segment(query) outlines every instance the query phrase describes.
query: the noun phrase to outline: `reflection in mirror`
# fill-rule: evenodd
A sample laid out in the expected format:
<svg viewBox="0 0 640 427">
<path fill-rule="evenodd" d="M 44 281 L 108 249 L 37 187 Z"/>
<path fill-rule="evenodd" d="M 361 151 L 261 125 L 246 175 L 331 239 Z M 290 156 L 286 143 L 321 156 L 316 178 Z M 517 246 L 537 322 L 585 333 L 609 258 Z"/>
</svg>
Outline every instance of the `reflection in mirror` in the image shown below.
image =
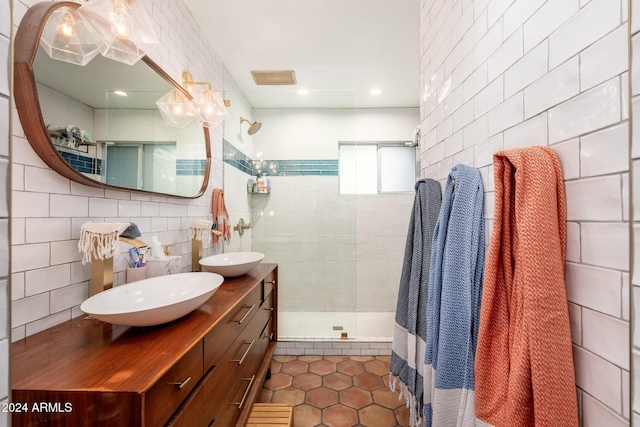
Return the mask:
<svg viewBox="0 0 640 427">
<path fill-rule="evenodd" d="M 94 180 L 121 187 L 186 196 L 198 194 L 204 175 L 206 154 L 202 129 L 195 122 L 182 129 L 165 126 L 154 103 L 173 87 L 142 62 L 129 66 L 98 56 L 83 68 L 67 63 L 53 60 L 40 48 L 34 62 L 34 70 L 43 119 L 53 144 L 70 166 Z M 85 77 L 68 78 L 80 74 Z M 88 80 L 81 85 L 83 78 Z"/>
<path fill-rule="evenodd" d="M 27 94 L 25 100 L 19 99 L 24 91 L 16 90 L 16 104 L 30 143 L 47 164 L 66 177 L 93 186 L 127 189 L 186 197 L 197 197 L 205 191 L 208 179 L 210 159 L 208 132 L 195 122 L 182 129 L 166 126 L 155 103 L 170 90 L 180 87 L 147 58 L 131 66 L 98 55 L 84 66 L 51 59 L 42 47 L 38 47 L 31 63 L 37 94 Z M 27 40 L 30 36 L 36 44 L 37 36 L 24 29 L 16 35 L 16 43 L 29 44 Z M 28 74 L 16 72 L 16 85 L 29 90 Z M 40 112 L 28 100 L 29 96 L 38 97 Z M 33 125 L 39 113 L 42 119 L 41 129 Z M 16 66 L 20 58 L 16 54 Z M 23 24 L 29 20 L 25 17 Z"/>
</svg>

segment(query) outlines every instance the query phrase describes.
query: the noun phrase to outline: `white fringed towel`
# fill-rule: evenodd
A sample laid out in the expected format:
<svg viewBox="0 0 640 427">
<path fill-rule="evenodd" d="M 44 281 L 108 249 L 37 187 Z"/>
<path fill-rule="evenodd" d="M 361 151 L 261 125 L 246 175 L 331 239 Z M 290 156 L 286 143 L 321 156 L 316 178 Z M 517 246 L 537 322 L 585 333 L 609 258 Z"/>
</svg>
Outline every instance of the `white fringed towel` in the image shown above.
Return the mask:
<svg viewBox="0 0 640 427">
<path fill-rule="evenodd" d="M 212 239 L 212 235 L 213 221 L 209 220 L 194 220 L 189 223 L 190 238 L 198 240 L 203 242 L 210 243 Z"/>
<path fill-rule="evenodd" d="M 118 248 L 118 237 L 132 224 L 128 223 L 87 222 L 82 225 L 80 239 L 78 243 L 78 250 L 83 253 L 82 264 L 85 264 L 93 258 L 102 260 L 103 259 L 111 258 L 117 254 Z"/>
</svg>

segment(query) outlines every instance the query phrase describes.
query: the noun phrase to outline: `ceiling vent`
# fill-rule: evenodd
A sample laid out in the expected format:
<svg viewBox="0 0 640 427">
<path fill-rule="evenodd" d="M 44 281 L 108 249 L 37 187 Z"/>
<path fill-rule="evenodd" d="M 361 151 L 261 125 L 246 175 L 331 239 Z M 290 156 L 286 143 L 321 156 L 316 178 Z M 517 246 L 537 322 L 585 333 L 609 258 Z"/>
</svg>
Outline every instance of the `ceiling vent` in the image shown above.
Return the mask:
<svg viewBox="0 0 640 427">
<path fill-rule="evenodd" d="M 295 72 L 292 70 L 257 70 L 251 71 L 254 80 L 257 85 L 294 85 L 298 82 L 296 82 Z"/>
</svg>

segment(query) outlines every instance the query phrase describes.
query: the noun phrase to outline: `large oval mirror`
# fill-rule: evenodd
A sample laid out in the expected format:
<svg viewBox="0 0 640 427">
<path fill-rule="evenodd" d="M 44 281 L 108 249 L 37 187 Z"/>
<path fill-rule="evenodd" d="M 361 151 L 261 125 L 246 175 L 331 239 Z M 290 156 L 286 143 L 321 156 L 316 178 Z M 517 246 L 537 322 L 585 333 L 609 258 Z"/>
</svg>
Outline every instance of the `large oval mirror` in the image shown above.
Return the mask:
<svg viewBox="0 0 640 427">
<path fill-rule="evenodd" d="M 24 131 L 32 147 L 48 166 L 67 178 L 90 186 L 146 192 L 191 198 L 198 197 L 206 189 L 211 161 L 208 130 L 194 123 L 181 129 L 165 125 L 155 102 L 174 88 L 189 94 L 147 57 L 132 66 L 99 55 L 83 66 L 52 59 L 40 45 L 40 38 L 48 19 L 55 19 L 52 14 L 59 8 L 76 8 L 81 5 L 67 2 L 56 3 L 44 2 L 30 8 L 16 33 L 14 61 L 14 84 L 15 102 Z"/>
</svg>

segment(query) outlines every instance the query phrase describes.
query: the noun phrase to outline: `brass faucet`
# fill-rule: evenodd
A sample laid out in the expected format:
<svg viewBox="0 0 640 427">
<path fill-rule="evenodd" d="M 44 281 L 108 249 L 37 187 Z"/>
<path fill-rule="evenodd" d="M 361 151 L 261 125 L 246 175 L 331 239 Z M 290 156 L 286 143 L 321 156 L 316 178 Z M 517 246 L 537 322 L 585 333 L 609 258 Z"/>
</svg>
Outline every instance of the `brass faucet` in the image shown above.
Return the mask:
<svg viewBox="0 0 640 427">
<path fill-rule="evenodd" d="M 200 264 L 199 266 L 199 261 L 202 257 L 202 241 L 194 238 L 192 240 L 192 272 L 197 272 L 201 271 Z M 221 231 L 211 229 L 212 234 L 223 235 Z"/>
<path fill-rule="evenodd" d="M 98 293 L 113 287 L 113 258 L 99 259 L 92 256 L 91 263 L 91 271 L 90 292 L 89 296 L 92 296 Z M 137 238 L 133 239 L 123 237 L 119 237 L 118 239 L 137 248 L 148 246 L 145 242 Z"/>
<path fill-rule="evenodd" d="M 164 244 L 163 247 L 163 252 L 165 257 L 171 256 L 169 248 L 177 245 L 174 243 L 172 244 Z"/>
</svg>

